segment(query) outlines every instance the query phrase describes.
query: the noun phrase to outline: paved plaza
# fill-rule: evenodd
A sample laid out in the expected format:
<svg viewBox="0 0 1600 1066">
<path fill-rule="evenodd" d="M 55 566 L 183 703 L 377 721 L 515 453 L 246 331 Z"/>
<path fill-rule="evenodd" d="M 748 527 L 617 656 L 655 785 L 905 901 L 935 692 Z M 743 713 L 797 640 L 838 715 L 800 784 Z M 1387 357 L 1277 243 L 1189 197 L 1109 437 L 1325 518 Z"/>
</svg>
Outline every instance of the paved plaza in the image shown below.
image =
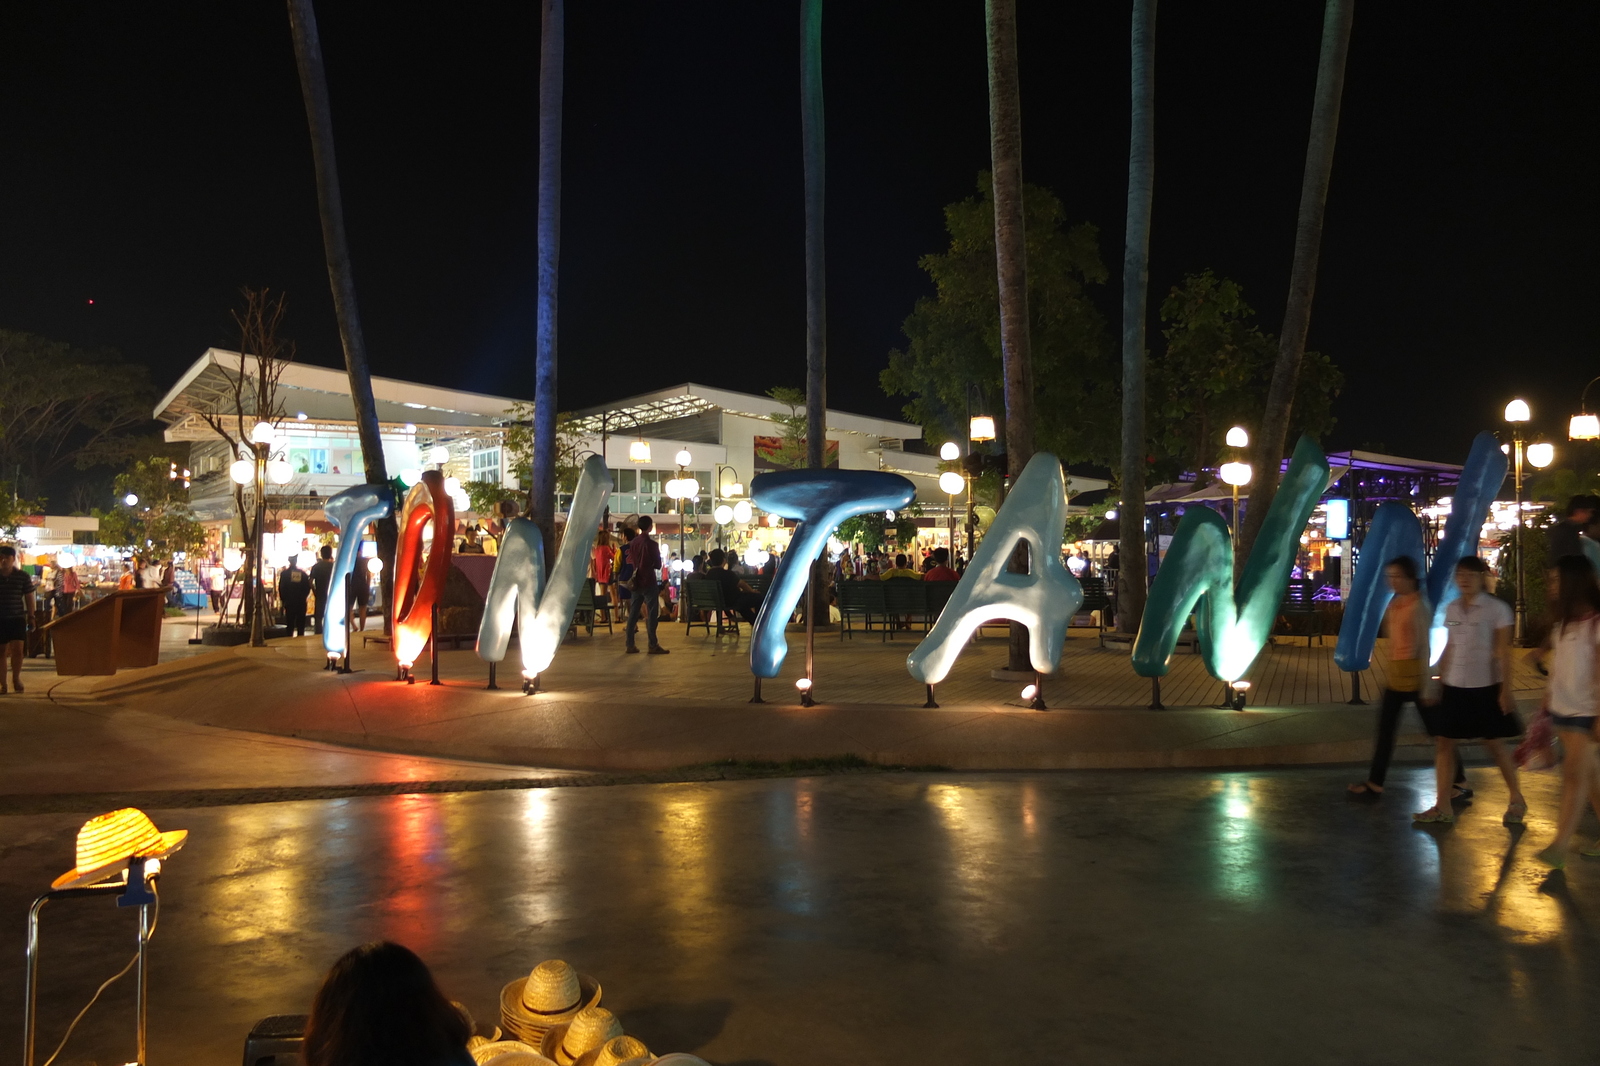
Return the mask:
<svg viewBox="0 0 1600 1066">
<path fill-rule="evenodd" d="M 369 938 L 396 938 L 422 953 L 452 996 L 492 1019 L 500 986 L 545 957 L 565 957 L 602 980 L 605 1004 L 654 1049 L 695 1051 L 720 1066 L 922 1063 L 1582 1063 L 1600 1055 L 1591 1009 L 1600 986 L 1600 861 L 1548 875 L 1530 857 L 1550 831 L 1555 779 L 1533 776 L 1527 830 L 1502 828 L 1503 793 L 1490 770 L 1471 770 L 1479 797 L 1453 829 L 1413 828 L 1426 773 L 1405 769 L 1378 805 L 1344 799 L 1345 769 L 1247 772 L 1139 771 L 1004 775 L 895 774 L 380 797 L 151 811 L 161 826 L 190 828 L 191 843 L 167 863 L 153 957 L 151 1062 L 188 1066 L 236 1063 L 249 1024 L 268 1013 L 303 1011 L 323 971 L 345 948 Z M 132 915 L 100 902 L 57 906 L 46 914 L 43 1029 L 51 1047 L 77 1006 L 132 953 Z M 20 945 L 26 902 L 69 864 L 77 814 L 1 817 L 0 907 Z M 123 1062 L 132 989 L 115 987 L 89 1017 L 67 1062 Z M 20 1004 L 20 950 L 0 972 L 0 1001 Z M 14 1048 L 16 1012 L 5 1012 L 5 1045 Z"/>
<path fill-rule="evenodd" d="M 1046 712 L 1029 711 L 986 672 L 1004 653 L 999 638 L 971 647 L 932 711 L 902 670 L 909 639 L 819 642 L 820 706 L 800 709 L 791 686 L 800 640 L 767 705 L 752 706 L 744 643 L 672 631 L 669 657 L 622 656 L 620 635 L 583 636 L 562 649 L 540 695 L 485 691 L 486 670 L 469 649 L 441 653 L 441 685 L 394 683 L 384 646 L 357 647 L 355 674 L 326 674 L 314 641 L 168 655 L 161 666 L 105 678 L 57 679 L 43 660 L 27 664 L 28 693 L 0 701 L 0 907 L 20 948 L 27 903 L 71 864 L 74 832 L 87 815 L 128 802 L 193 835 L 165 868 L 151 982 L 151 1062 L 188 1066 L 236 1062 L 251 1023 L 271 1013 L 301 1013 L 330 962 L 354 943 L 387 936 L 413 946 L 481 1020 L 494 1019 L 500 986 L 546 957 L 565 957 L 602 981 L 606 1003 L 654 1050 L 692 1050 L 718 1066 L 915 1063 L 1577 1063 L 1600 1055 L 1587 1011 L 1600 991 L 1600 861 L 1579 859 L 1553 875 L 1532 859 L 1552 831 L 1558 779 L 1527 774 L 1528 826 L 1503 827 L 1504 791 L 1492 767 L 1468 769 L 1478 795 L 1454 827 L 1415 828 L 1408 815 L 1429 803 L 1425 748 L 1408 745 L 1381 802 L 1346 798 L 1368 748 L 1374 708 L 1301 701 L 1234 712 L 1196 706 L 1146 711 L 1125 658 L 1075 634 Z M 132 951 L 132 915 L 98 902 L 50 905 L 45 915 L 41 1050 L 48 1054 L 73 1014 Z M 777 775 L 750 765 L 704 766 L 716 752 L 778 760 L 884 754 L 1011 757 L 1021 769 Z M 132 986 L 123 981 L 94 1008 L 61 1062 L 104 1063 L 129 1059 Z M 1299 642 L 1264 656 L 1286 687 L 1332 652 Z M 1123 703 L 1071 704 L 1076 682 L 1098 671 Z M 0 1001 L 21 1005 L 21 950 L 0 971 Z M 1085 770 L 1026 769 L 1040 751 L 1078 759 Z M 21 1012 L 0 1012 L 0 1044 L 16 1047 Z M 1534 675 L 1518 675 L 1522 698 L 1537 696 Z M 1094 770 L 1096 758 L 1144 768 Z"/>
</svg>

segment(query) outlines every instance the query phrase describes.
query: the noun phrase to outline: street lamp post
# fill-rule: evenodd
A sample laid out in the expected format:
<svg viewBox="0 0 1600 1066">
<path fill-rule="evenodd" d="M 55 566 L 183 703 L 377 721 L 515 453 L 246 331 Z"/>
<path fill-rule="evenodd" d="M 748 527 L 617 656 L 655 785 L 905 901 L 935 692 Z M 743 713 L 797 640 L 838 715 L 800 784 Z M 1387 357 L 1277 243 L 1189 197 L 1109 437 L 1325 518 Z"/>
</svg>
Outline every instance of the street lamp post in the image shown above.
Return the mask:
<svg viewBox="0 0 1600 1066">
<path fill-rule="evenodd" d="M 251 646 L 264 646 L 264 605 L 263 558 L 266 483 L 269 478 L 276 484 L 285 485 L 292 477 L 292 470 L 287 460 L 272 458 L 277 433 L 271 423 L 261 420 L 252 428 L 249 440 L 241 443 L 241 449 L 248 448 L 251 458 L 240 458 L 230 466 L 230 477 L 238 485 L 252 484 L 255 496 L 255 509 L 251 548 L 250 585 L 248 592 L 252 606 Z"/>
<path fill-rule="evenodd" d="M 1223 481 L 1230 486 L 1232 498 L 1231 522 L 1232 541 L 1235 553 L 1235 569 L 1238 565 L 1237 555 L 1239 548 L 1239 488 L 1250 483 L 1253 471 L 1249 463 L 1236 459 L 1222 465 L 1219 472 Z M 1249 439 L 1247 431 L 1243 427 L 1235 426 L 1228 430 L 1224 443 L 1237 451 L 1248 447 Z"/>
<path fill-rule="evenodd" d="M 1569 440 L 1594 440 L 1600 437 L 1600 416 L 1588 413 L 1586 403 L 1588 389 L 1594 384 L 1600 381 L 1599 375 L 1586 384 L 1580 398 L 1580 413 L 1571 417 L 1569 424 Z"/>
<path fill-rule="evenodd" d="M 718 505 L 718 499 L 730 499 L 742 496 L 744 487 L 740 481 L 737 470 L 726 464 L 719 463 L 715 466 L 712 493 L 712 512 L 715 519 L 721 509 Z M 727 521 L 717 517 L 719 547 L 726 549 L 724 531 Z M 733 480 L 730 484 L 724 480 L 724 473 L 733 473 Z"/>
<path fill-rule="evenodd" d="M 977 475 L 977 466 L 973 459 L 972 444 L 991 441 L 995 439 L 996 430 L 994 417 L 987 415 L 969 416 L 969 431 L 966 469 L 967 485 L 966 556 L 969 564 L 975 549 L 975 516 L 972 497 L 972 484 Z"/>
<path fill-rule="evenodd" d="M 1514 469 L 1515 510 L 1516 522 L 1513 532 L 1515 567 L 1514 641 L 1520 646 L 1524 643 L 1526 613 L 1523 540 L 1523 481 L 1524 441 L 1522 428 L 1531 418 L 1530 406 L 1522 399 L 1513 399 L 1505 407 L 1504 418 L 1511 427 Z"/>
</svg>

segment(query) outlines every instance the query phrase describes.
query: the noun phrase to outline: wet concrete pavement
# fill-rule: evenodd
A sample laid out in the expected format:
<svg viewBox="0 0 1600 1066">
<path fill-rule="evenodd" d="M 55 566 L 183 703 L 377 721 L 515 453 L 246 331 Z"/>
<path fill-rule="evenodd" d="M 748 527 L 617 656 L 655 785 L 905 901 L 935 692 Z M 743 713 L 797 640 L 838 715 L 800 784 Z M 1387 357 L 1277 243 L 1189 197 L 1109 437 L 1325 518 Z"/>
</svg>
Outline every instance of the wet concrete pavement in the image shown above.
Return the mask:
<svg viewBox="0 0 1600 1066">
<path fill-rule="evenodd" d="M 1532 774 L 1528 830 L 1501 827 L 1504 794 L 1491 768 L 1470 770 L 1479 798 L 1453 829 L 1412 827 L 1429 773 L 1409 766 L 1392 775 L 1390 795 L 1374 805 L 1344 799 L 1350 769 L 1012 774 L 897 774 L 362 798 L 152 812 L 159 824 L 193 831 L 162 877 L 163 916 L 153 945 L 151 1062 L 181 1066 L 237 1062 L 248 1025 L 265 1014 L 302 1011 L 330 961 L 360 940 L 393 937 L 421 952 L 450 993 L 490 1019 L 502 985 L 545 957 L 562 956 L 603 981 L 605 1002 L 655 1051 L 692 1050 L 717 1064 L 1082 1063 L 1582 1063 L 1600 1056 L 1592 1009 L 1600 992 L 1600 861 L 1575 859 L 1567 874 L 1548 875 L 1531 857 L 1550 835 L 1557 781 Z M 133 915 L 98 902 L 58 905 L 46 914 L 43 1048 L 52 1048 L 73 1012 L 131 954 Z M 78 815 L 0 817 L 0 905 L 17 949 L 0 971 L 0 1003 L 21 1004 L 21 947 L 26 901 L 69 865 Z M 130 1056 L 131 988 L 116 986 L 88 1018 L 63 1062 L 121 1062 Z M 19 1012 L 0 1012 L 0 1047 L 16 1048 Z"/>
</svg>

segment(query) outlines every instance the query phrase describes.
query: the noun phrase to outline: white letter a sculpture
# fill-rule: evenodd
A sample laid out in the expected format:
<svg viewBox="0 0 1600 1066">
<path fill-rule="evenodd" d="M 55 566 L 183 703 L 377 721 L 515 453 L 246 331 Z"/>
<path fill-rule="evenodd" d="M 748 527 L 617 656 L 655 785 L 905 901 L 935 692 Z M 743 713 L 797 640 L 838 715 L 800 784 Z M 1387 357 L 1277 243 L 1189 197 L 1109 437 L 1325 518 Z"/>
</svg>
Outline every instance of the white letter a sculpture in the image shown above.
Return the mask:
<svg viewBox="0 0 1600 1066">
<path fill-rule="evenodd" d="M 1059 459 L 1048 453 L 1037 453 L 1018 478 L 933 629 L 908 657 L 907 666 L 913 678 L 928 685 L 942 682 L 971 634 L 985 621 L 1002 617 L 1028 626 L 1031 660 L 1036 671 L 1047 675 L 1057 669 L 1068 622 L 1084 601 L 1080 584 L 1063 566 L 1062 548 L 1066 509 L 1065 484 Z M 1030 573 L 1024 575 L 1006 570 L 1018 540 L 1026 540 L 1030 550 Z"/>
<path fill-rule="evenodd" d="M 523 677 L 530 678 L 547 669 L 572 619 L 580 587 L 586 575 L 590 552 L 613 482 L 600 456 L 592 455 L 586 460 L 575 491 L 564 536 L 546 586 L 543 543 L 539 528 L 526 518 L 513 519 L 508 525 L 490 583 L 477 644 L 477 655 L 486 662 L 500 662 L 506 653 L 514 617 L 518 625 Z"/>
</svg>

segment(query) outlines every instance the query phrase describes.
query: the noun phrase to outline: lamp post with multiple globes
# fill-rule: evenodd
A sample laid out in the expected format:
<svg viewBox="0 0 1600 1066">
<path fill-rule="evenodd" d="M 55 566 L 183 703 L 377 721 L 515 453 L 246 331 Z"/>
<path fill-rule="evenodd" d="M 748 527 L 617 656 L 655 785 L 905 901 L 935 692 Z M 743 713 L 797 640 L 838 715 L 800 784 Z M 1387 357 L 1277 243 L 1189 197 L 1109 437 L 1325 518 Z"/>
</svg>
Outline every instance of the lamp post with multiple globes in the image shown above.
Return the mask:
<svg viewBox="0 0 1600 1066">
<path fill-rule="evenodd" d="M 1531 419 L 1531 410 L 1526 401 L 1516 398 L 1507 404 L 1504 411 L 1505 421 L 1511 426 L 1512 440 L 1510 448 L 1514 464 L 1515 525 L 1513 531 L 1513 548 L 1515 559 L 1514 641 L 1520 646 L 1525 643 L 1526 615 L 1524 552 L 1523 540 L 1525 519 L 1523 500 L 1524 461 L 1538 469 L 1546 468 L 1554 459 L 1554 446 L 1546 442 L 1527 443 L 1523 428 Z"/>
<path fill-rule="evenodd" d="M 1232 528 L 1232 541 L 1236 556 L 1239 549 L 1239 488 L 1251 482 L 1253 473 L 1250 463 L 1235 459 L 1221 465 L 1219 472 L 1223 481 L 1230 486 L 1232 498 L 1231 522 Z M 1249 434 L 1243 427 L 1235 426 L 1228 430 L 1225 439 L 1227 446 L 1234 449 L 1236 455 L 1249 445 Z"/>
<path fill-rule="evenodd" d="M 251 605 L 251 645 L 264 647 L 263 546 L 266 486 L 268 480 L 277 485 L 286 485 L 293 477 L 292 466 L 282 454 L 273 457 L 277 437 L 275 427 L 268 421 L 259 421 L 252 428 L 249 440 L 240 442 L 240 453 L 248 451 L 250 457 L 237 459 L 230 467 L 230 479 L 239 485 L 252 485 L 255 497 L 248 593 Z"/>
</svg>

